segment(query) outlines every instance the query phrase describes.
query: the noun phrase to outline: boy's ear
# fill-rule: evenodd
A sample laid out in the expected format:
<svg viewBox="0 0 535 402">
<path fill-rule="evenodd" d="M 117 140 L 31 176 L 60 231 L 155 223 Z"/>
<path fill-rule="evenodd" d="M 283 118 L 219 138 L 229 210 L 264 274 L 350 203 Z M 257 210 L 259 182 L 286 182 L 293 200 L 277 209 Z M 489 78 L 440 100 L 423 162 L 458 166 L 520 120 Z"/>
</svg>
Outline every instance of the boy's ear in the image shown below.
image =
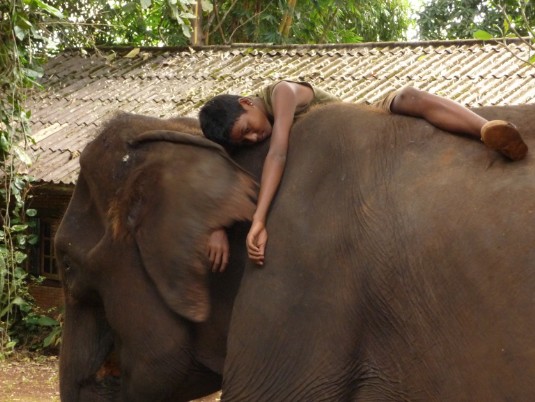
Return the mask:
<svg viewBox="0 0 535 402">
<path fill-rule="evenodd" d="M 249 106 L 253 106 L 253 102 L 251 98 L 249 97 L 242 97 L 238 100 L 240 104 L 243 107 Z"/>
</svg>

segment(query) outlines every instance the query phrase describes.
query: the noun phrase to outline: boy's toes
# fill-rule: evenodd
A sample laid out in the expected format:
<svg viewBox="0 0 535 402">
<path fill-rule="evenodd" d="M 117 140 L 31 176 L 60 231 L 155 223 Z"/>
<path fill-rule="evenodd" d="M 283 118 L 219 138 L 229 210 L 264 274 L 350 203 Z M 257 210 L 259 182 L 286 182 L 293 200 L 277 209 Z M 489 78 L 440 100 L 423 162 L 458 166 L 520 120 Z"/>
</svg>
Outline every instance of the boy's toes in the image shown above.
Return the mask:
<svg viewBox="0 0 535 402">
<path fill-rule="evenodd" d="M 484 143 L 488 147 L 499 152 L 511 160 L 516 161 L 523 159 L 527 155 L 528 148 L 517 129 L 512 123 L 501 120 L 493 120 L 486 123 L 481 130 L 481 139 Z"/>
</svg>

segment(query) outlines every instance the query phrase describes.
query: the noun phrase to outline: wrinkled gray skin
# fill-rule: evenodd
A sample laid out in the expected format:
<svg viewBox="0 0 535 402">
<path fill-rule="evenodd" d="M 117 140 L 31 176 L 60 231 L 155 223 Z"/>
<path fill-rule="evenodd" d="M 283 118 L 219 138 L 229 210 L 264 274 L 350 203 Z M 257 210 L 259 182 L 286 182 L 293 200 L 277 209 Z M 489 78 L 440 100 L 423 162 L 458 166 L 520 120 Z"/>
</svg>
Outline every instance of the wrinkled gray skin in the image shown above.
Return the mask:
<svg viewBox="0 0 535 402">
<path fill-rule="evenodd" d="M 293 129 L 285 174 L 267 222 L 269 237 L 264 269 L 246 268 L 232 314 L 223 385 L 223 401 L 529 401 L 535 394 L 535 161 L 532 152 L 523 162 L 511 163 L 472 140 L 439 132 L 424 121 L 358 110 L 351 105 L 326 106 L 298 122 Z M 527 107 L 481 110 L 481 114 L 516 122 L 531 148 L 535 151 L 535 105 Z"/>
<path fill-rule="evenodd" d="M 228 217 L 222 208 L 209 209 L 215 198 L 211 185 L 198 186 L 199 177 L 184 174 L 201 170 L 209 177 L 225 177 L 220 182 L 248 183 L 241 172 L 219 155 L 202 153 L 203 169 L 194 168 L 202 156 L 187 159 L 172 184 L 171 199 L 193 198 L 172 212 L 146 195 L 165 192 L 172 183 L 161 183 L 149 174 L 146 184 L 152 191 L 114 201 L 116 194 L 129 193 L 140 186 L 123 184 L 133 171 L 114 167 L 124 154 L 123 150 L 103 161 L 103 153 L 84 152 L 82 160 L 98 159 L 82 165 L 81 178 L 56 240 L 68 300 L 61 363 L 61 385 L 63 401 L 96 400 L 73 397 L 107 389 L 126 400 L 182 400 L 208 392 L 217 387 L 223 359 L 223 400 L 234 401 L 525 401 L 535 396 L 535 313 L 534 304 L 535 284 L 535 163 L 531 153 L 523 162 L 509 163 L 476 141 L 440 132 L 422 120 L 388 115 L 340 103 L 313 111 L 294 125 L 286 171 L 268 220 L 269 239 L 264 269 L 248 265 L 239 285 L 244 258 L 243 239 L 247 225 L 237 225 L 239 241 L 230 247 L 233 260 L 226 274 L 210 277 L 211 313 L 207 321 L 206 301 L 195 303 L 200 287 L 191 292 L 187 273 L 177 276 L 162 290 L 153 272 L 150 256 L 168 253 L 172 249 L 171 263 L 162 257 L 163 272 L 174 272 L 194 258 L 177 245 L 192 226 L 202 243 L 206 228 L 237 216 Z M 514 121 L 534 150 L 535 106 L 481 110 L 482 115 Z M 234 159 L 258 175 L 267 144 L 235 152 Z M 121 379 L 110 380 L 101 365 L 112 348 L 120 356 Z M 154 141 L 136 147 L 150 156 L 157 148 L 159 154 L 171 146 Z M 158 239 L 159 248 L 144 250 L 141 232 Z M 246 206 L 250 187 L 247 183 L 232 189 Z M 123 223 L 110 228 L 105 217 L 111 205 L 119 205 L 111 215 Z M 229 311 L 238 287 L 225 350 Z M 112 241 L 108 232 L 128 234 Z M 173 220 L 173 224 L 162 227 L 162 217 Z M 94 229 L 88 237 L 80 229 L 88 226 Z M 184 147 L 173 141 L 173 154 Z M 139 222 L 152 222 L 145 231 Z"/>
</svg>

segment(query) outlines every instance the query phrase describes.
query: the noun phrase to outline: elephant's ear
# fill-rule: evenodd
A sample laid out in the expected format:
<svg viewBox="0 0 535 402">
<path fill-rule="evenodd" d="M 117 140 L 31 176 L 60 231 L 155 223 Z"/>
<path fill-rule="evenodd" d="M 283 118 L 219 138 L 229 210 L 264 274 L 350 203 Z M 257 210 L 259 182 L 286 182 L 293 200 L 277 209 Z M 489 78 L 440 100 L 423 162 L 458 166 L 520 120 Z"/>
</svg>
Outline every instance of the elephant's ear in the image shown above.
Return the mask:
<svg viewBox="0 0 535 402">
<path fill-rule="evenodd" d="M 161 296 L 172 310 L 192 321 L 199 322 L 206 320 L 210 312 L 208 280 L 209 270 L 207 254 L 208 235 L 215 229 L 230 225 L 234 221 L 250 219 L 254 211 L 255 183 L 248 175 L 229 160 L 213 150 L 196 146 L 174 145 L 168 144 L 155 146 L 147 158 L 137 169 L 128 188 L 128 215 L 124 217 L 129 233 L 133 233 L 145 268 Z"/>
</svg>

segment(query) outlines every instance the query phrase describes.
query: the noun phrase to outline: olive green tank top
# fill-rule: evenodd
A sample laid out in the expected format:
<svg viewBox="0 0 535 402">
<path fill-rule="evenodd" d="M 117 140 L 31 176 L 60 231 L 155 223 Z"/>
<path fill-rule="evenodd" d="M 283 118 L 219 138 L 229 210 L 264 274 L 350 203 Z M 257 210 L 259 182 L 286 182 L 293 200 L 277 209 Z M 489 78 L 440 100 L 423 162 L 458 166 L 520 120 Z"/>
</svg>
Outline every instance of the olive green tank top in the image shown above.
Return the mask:
<svg viewBox="0 0 535 402">
<path fill-rule="evenodd" d="M 333 102 L 341 102 L 341 100 L 335 96 L 329 93 L 318 88 L 314 88 L 312 85 L 307 82 L 284 80 L 285 81 L 295 83 L 306 86 L 312 89 L 314 93 L 314 97 L 312 101 L 306 105 L 298 106 L 295 112 L 295 117 L 299 116 L 309 110 L 311 106 Z M 280 81 L 278 81 L 266 87 L 261 90 L 254 95 L 263 100 L 266 110 L 270 117 L 273 117 L 272 97 L 272 93 L 274 88 Z"/>
</svg>

